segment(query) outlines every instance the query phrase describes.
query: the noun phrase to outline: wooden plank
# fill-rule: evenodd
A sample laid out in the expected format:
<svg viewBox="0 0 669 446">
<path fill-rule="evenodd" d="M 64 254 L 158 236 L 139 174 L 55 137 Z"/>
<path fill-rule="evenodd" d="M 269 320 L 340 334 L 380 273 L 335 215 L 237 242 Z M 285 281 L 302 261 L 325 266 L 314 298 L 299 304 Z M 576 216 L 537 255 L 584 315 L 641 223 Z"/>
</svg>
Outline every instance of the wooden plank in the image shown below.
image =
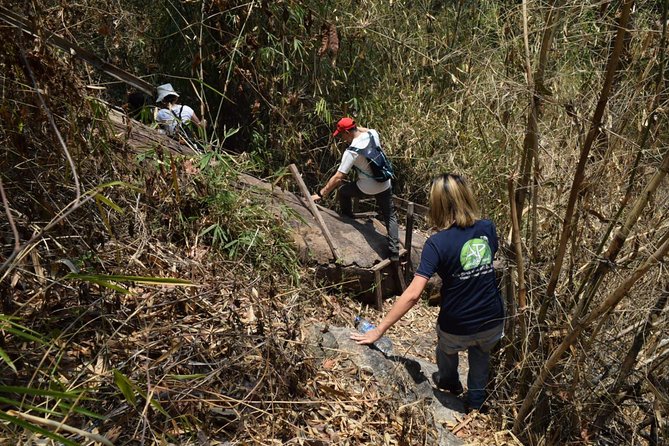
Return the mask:
<svg viewBox="0 0 669 446">
<path fill-rule="evenodd" d="M 406 285 L 404 275 L 402 271 L 402 267 L 400 262 L 397 262 L 395 266 L 396 266 L 396 270 L 394 272 L 395 275 L 399 285 L 399 287 L 402 293 L 406 290 Z"/>
<path fill-rule="evenodd" d="M 390 259 L 386 258 L 372 267 L 371 270 L 374 271 L 379 271 L 390 265 L 391 263 Z M 399 250 L 399 255 L 400 259 L 408 253 L 407 249 L 403 248 Z"/>
<path fill-rule="evenodd" d="M 429 212 L 429 208 L 425 206 L 407 200 L 393 195 L 393 201 L 396 207 L 403 209 L 408 208 L 408 203 L 413 203 L 414 207 L 414 213 L 424 217 L 428 217 L 427 216 Z"/>
<path fill-rule="evenodd" d="M 372 267 L 371 270 L 375 272 L 378 271 L 380 271 L 390 265 L 391 262 L 390 259 L 385 259 L 383 260 Z"/>
<path fill-rule="evenodd" d="M 429 212 L 429 208 L 428 207 L 399 197 L 393 194 L 393 203 L 396 209 L 399 209 L 405 211 L 407 208 L 409 203 L 414 203 L 414 214 L 418 215 L 422 217 L 426 218 Z M 375 198 L 361 198 L 358 203 L 371 203 L 375 202 Z"/>
<path fill-rule="evenodd" d="M 362 218 L 370 218 L 375 217 L 377 216 L 377 212 L 371 211 L 369 212 L 364 212 L 354 213 L 353 216 L 355 219 Z"/>
<path fill-rule="evenodd" d="M 382 270 L 392 264 L 391 259 L 385 259 L 371 268 L 374 274 L 375 292 L 375 305 L 376 309 L 381 310 L 383 305 L 382 276 Z M 401 265 L 398 261 L 396 265 L 396 271 L 391 272 L 395 275 L 397 280 L 396 285 L 399 285 L 400 292 L 404 292 L 406 285 L 401 269 Z M 409 253 L 406 249 L 402 248 L 399 253 L 400 260 Z"/>
<path fill-rule="evenodd" d="M 332 252 L 335 261 L 337 261 L 340 257 L 332 236 L 325 224 L 321 214 L 311 196 L 306 185 L 302 179 L 301 175 L 295 164 L 289 164 L 289 169 L 305 198 L 308 208 L 316 220 Z"/>
</svg>

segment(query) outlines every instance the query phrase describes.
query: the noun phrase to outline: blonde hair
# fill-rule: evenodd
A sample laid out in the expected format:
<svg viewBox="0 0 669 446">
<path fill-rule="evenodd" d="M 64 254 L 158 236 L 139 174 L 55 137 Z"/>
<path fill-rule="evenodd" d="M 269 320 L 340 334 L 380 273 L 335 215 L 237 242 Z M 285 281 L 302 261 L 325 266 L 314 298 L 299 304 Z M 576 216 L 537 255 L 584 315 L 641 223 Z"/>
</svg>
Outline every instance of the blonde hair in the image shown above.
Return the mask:
<svg viewBox="0 0 669 446">
<path fill-rule="evenodd" d="M 449 173 L 445 173 L 436 177 L 433 181 L 430 193 L 430 198 L 429 223 L 438 230 L 447 229 L 454 225 L 460 227 L 467 227 L 472 226 L 479 217 L 479 208 L 472 191 L 469 185 L 465 179 L 459 175 Z"/>
</svg>

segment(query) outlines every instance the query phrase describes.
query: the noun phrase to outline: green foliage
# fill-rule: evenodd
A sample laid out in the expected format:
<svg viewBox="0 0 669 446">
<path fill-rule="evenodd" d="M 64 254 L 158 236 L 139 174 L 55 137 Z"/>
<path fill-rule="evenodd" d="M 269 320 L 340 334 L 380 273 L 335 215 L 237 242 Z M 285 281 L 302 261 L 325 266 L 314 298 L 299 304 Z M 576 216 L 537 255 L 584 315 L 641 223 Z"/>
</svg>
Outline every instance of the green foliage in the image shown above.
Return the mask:
<svg viewBox="0 0 669 446">
<path fill-rule="evenodd" d="M 140 388 L 137 384 L 133 382 L 126 376 L 118 370 L 114 369 L 113 372 L 114 382 L 121 392 L 126 401 L 133 407 L 136 407 L 137 403 L 137 399 L 136 394 L 139 394 L 142 398 L 147 399 L 147 393 Z M 149 404 L 165 416 L 169 417 L 169 415 L 158 401 L 153 398 L 150 399 Z"/>
<path fill-rule="evenodd" d="M 465 55 L 485 51 L 494 56 L 490 48 L 500 43 L 500 6 L 495 2 L 484 2 L 480 5 L 426 1 L 414 3 L 407 10 L 401 3 L 364 1 L 359 4 L 329 4 L 315 1 L 269 2 L 255 5 L 231 0 L 219 14 L 209 15 L 206 37 L 202 42 L 209 57 L 202 59 L 207 85 L 224 85 L 215 96 L 207 89 L 208 102 L 216 105 L 218 124 L 235 122 L 241 125 L 239 133 L 228 141 L 239 149 L 251 151 L 258 160 L 263 160 L 265 172 L 279 169 L 292 162 L 319 167 L 317 171 L 307 173 L 307 179 L 322 176 L 338 159 L 338 152 L 329 149 L 333 122 L 343 115 L 354 115 L 362 124 L 379 129 L 388 152 L 399 171 L 396 193 L 424 202 L 424 187 L 438 170 L 456 170 L 481 179 L 486 186 L 482 193 L 499 195 L 499 180 L 489 172 L 478 170 L 477 159 L 499 159 L 501 168 L 506 167 L 509 153 L 500 149 L 499 145 L 482 142 L 501 140 L 500 129 L 480 124 L 482 131 L 476 132 L 471 117 L 488 112 L 486 102 L 465 101 L 484 71 L 477 72 Z M 157 34 L 169 35 L 174 44 L 160 54 L 174 71 L 187 78 L 184 66 L 173 66 L 193 57 L 193 43 L 178 37 L 181 20 L 190 23 L 199 19 L 200 11 L 194 6 L 170 4 L 163 9 L 163 22 L 157 22 Z M 329 24 L 335 25 L 339 39 L 338 52 L 319 51 L 323 29 Z M 503 64 L 503 51 L 497 51 L 497 62 Z"/>
<path fill-rule="evenodd" d="M 196 220 L 192 221 L 202 228 L 199 232 L 199 237 L 209 242 L 212 246 L 221 250 L 231 259 L 243 259 L 264 270 L 280 270 L 296 276 L 296 257 L 288 231 L 281 214 L 272 213 L 267 191 L 257 190 L 252 187 L 244 187 L 239 172 L 253 170 L 251 163 L 240 165 L 232 158 L 225 154 L 212 152 L 202 157 L 202 168 L 196 180 L 202 183 L 206 193 L 194 197 L 206 211 L 206 226 Z"/>
<path fill-rule="evenodd" d="M 39 343 L 45 343 L 39 335 L 39 334 L 28 328 L 18 323 L 18 318 L 2 314 L 0 314 L 0 333 L 6 333 L 27 341 Z M 6 364 L 16 375 L 17 369 L 9 354 L 4 349 L 0 348 L 0 360 Z"/>
<path fill-rule="evenodd" d="M 96 400 L 90 395 L 95 392 L 89 392 L 82 387 L 66 390 L 58 378 L 58 370 L 54 368 L 47 380 L 39 380 L 40 384 L 33 382 L 29 386 L 5 385 L 6 380 L 12 382 L 11 378 L 7 376 L 0 380 L 0 403 L 4 406 L 0 412 L 0 418 L 8 423 L 5 428 L 12 429 L 23 429 L 57 441 L 63 444 L 75 446 L 80 444 L 60 434 L 53 432 L 35 423 L 43 419 L 29 414 L 44 414 L 52 423 L 61 422 L 64 430 L 69 431 L 73 430 L 67 423 L 67 418 L 75 415 L 84 419 L 97 420 L 105 419 L 102 415 L 82 407 L 82 403 L 89 403 Z M 0 333 L 7 337 L 4 342 L 14 346 L 15 342 L 19 340 L 35 349 L 52 347 L 51 340 L 18 322 L 18 318 L 0 314 Z M 6 350 L 0 348 L 0 359 L 11 368 L 15 377 L 21 375 L 24 371 L 19 371 Z M 21 363 L 25 360 L 20 358 Z"/>
</svg>

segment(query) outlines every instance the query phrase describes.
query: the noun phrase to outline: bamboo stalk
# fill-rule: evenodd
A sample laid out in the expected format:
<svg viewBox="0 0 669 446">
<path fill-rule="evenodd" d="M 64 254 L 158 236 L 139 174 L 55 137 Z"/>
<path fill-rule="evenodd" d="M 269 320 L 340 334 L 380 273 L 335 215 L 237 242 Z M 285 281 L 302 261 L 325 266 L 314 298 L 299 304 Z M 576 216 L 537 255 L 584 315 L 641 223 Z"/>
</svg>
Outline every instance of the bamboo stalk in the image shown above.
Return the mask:
<svg viewBox="0 0 669 446">
<path fill-rule="evenodd" d="M 652 105 L 649 111 L 649 116 L 643 131 L 630 177 L 629 177 L 625 194 L 614 217 L 612 219 L 595 252 L 595 255 L 599 256 L 603 249 L 605 244 L 614 228 L 618 223 L 623 211 L 631 198 L 632 191 L 639 163 L 645 150 L 650 132 L 652 126 L 658 127 L 659 118 L 658 109 L 665 82 L 665 72 L 664 68 L 666 59 L 665 55 L 667 42 L 667 23 L 668 5 L 666 1 L 663 3 L 662 26 L 662 35 L 658 49 L 660 57 L 655 88 L 655 94 Z M 600 264 L 591 263 L 587 268 L 580 286 L 576 293 L 576 302 L 580 304 L 580 297 L 591 282 L 590 279 L 598 268 Z"/>
<path fill-rule="evenodd" d="M 621 389 L 637 360 L 638 355 L 645 342 L 653 328 L 653 320 L 658 317 L 663 311 L 669 299 L 669 282 L 667 282 L 662 292 L 651 310 L 650 310 L 644 323 L 636 334 L 632 343 L 623 361 L 615 381 L 599 399 L 598 403 L 594 407 L 599 407 L 593 427 L 592 432 L 594 435 L 607 424 L 607 421 L 615 408 L 611 400 L 621 393 Z"/>
<path fill-rule="evenodd" d="M 602 260 L 598 263 L 592 276 L 585 288 L 583 297 L 580 301 L 573 315 L 577 317 L 585 312 L 590 302 L 599 288 L 605 275 L 609 272 L 632 229 L 636 223 L 653 195 L 662 183 L 669 171 L 669 150 L 667 150 L 664 156 L 662 163 L 649 182 L 636 200 L 625 221 L 616 233 L 607 250 L 604 254 Z"/>
<path fill-rule="evenodd" d="M 606 73 L 600 96 L 591 123 L 587 136 L 579 156 L 579 160 L 572 183 L 564 218 L 562 231 L 560 237 L 554 263 L 546 292 L 546 302 L 552 301 L 560 274 L 568 242 L 570 238 L 572 229 L 572 219 L 581 184 L 584 178 L 585 169 L 594 140 L 599 133 L 601 121 L 607 104 L 623 46 L 633 0 L 625 0 L 621 8 L 621 13 L 617 28 L 618 28 L 614 42 L 614 47 L 607 64 Z M 542 308 L 538 319 L 540 324 L 546 314 L 548 302 Z"/>
<path fill-rule="evenodd" d="M 112 442 L 103 436 L 86 431 L 52 420 L 39 417 L 25 413 L 12 410 L 8 410 L 7 414 L 14 417 L 21 418 L 27 421 L 44 425 L 53 428 L 57 431 L 62 430 L 85 437 L 89 440 L 101 443 L 109 446 L 113 446 Z"/>
<path fill-rule="evenodd" d="M 526 291 L 524 275 L 524 268 L 519 224 L 517 216 L 515 199 L 513 199 L 515 193 L 514 188 L 513 179 L 509 177 L 508 184 L 508 190 L 511 209 L 512 231 L 512 239 L 514 248 L 514 252 L 516 260 L 516 265 L 518 273 L 518 308 L 521 313 L 525 311 L 526 307 Z"/>
<path fill-rule="evenodd" d="M 527 0 L 523 0 L 522 5 L 523 27 L 523 38 L 525 53 L 525 66 L 528 88 L 531 93 L 525 136 L 523 142 L 523 153 L 519 169 L 521 177 L 519 187 L 516 188 L 516 209 L 519 210 L 523 209 L 528 187 L 533 156 L 536 152 L 535 149 L 537 145 L 537 118 L 536 107 L 530 57 L 528 30 L 527 5 Z M 518 220 L 520 221 L 522 216 L 518 214 Z"/>
<path fill-rule="evenodd" d="M 636 269 L 601 303 L 599 307 L 580 320 L 575 322 L 572 329 L 559 346 L 555 348 L 544 364 L 539 374 L 530 387 L 514 422 L 513 432 L 519 433 L 524 422 L 531 409 L 538 394 L 551 372 L 567 349 L 573 345 L 579 337 L 582 331 L 590 326 L 593 322 L 606 313 L 613 310 L 636 282 L 642 277 L 669 252 L 669 237 L 665 237 L 660 247 L 641 265 Z"/>
<path fill-rule="evenodd" d="M 518 215 L 516 208 L 514 185 L 514 179 L 510 177 L 507 184 L 510 206 L 510 210 L 512 225 L 512 239 L 514 250 L 518 280 L 518 309 L 517 313 L 519 324 L 520 335 L 519 340 L 521 345 L 517 348 L 521 352 L 520 361 L 524 362 L 526 358 L 528 333 L 527 322 L 525 273 L 520 234 Z M 531 371 L 529 367 L 524 367 L 519 380 L 521 389 L 526 388 L 531 377 Z"/>
<path fill-rule="evenodd" d="M 203 82 L 205 78 L 204 65 L 203 39 L 206 8 L 207 4 L 206 0 L 201 0 L 200 14 L 199 31 L 197 46 L 198 46 L 198 66 L 200 85 L 199 93 L 200 101 L 200 113 L 199 117 L 206 123 L 205 115 L 206 110 L 205 103 L 206 100 L 204 86 Z M 206 135 L 206 124 L 201 129 L 200 136 L 205 136 L 205 141 L 207 140 Z"/>
<path fill-rule="evenodd" d="M 458 31 L 458 26 L 460 22 L 460 19 L 464 2 L 464 0 L 460 0 L 458 3 L 456 14 L 456 18 L 453 33 L 449 43 L 447 41 L 447 46 L 451 48 L 453 48 L 454 47 Z"/>
<path fill-rule="evenodd" d="M 506 337 L 506 342 L 508 346 L 506 349 L 505 370 L 507 372 L 511 371 L 517 354 L 517 349 L 515 345 L 515 324 L 517 312 L 514 303 L 514 299 L 515 289 L 513 281 L 513 266 L 508 266 L 504 284 L 507 306 L 507 325 L 505 329 Z"/>
<path fill-rule="evenodd" d="M 519 211 L 523 209 L 530 182 L 530 176 L 533 164 L 535 164 L 535 172 L 538 167 L 538 160 L 534 160 L 538 155 L 538 110 L 544 96 L 548 91 L 544 84 L 544 75 L 550 49 L 561 12 L 561 7 L 565 0 L 555 0 L 546 17 L 546 22 L 542 39 L 538 65 L 536 71 L 536 77 L 533 76 L 529 43 L 529 35 L 527 9 L 527 0 L 523 0 L 522 10 L 523 14 L 523 37 L 525 52 L 525 65 L 528 88 L 531 93 L 526 131 L 523 143 L 523 154 L 519 171 L 521 175 L 520 183 L 516 190 L 516 206 Z M 519 223 L 522 215 L 518 215 Z"/>
<path fill-rule="evenodd" d="M 566 1 L 567 0 L 554 0 L 553 4 L 547 14 L 543 31 L 541 45 L 535 79 L 537 89 L 545 91 L 544 78 L 545 69 L 548 61 L 548 54 L 552 44 L 557 26 L 559 23 L 561 17 L 562 9 Z"/>
</svg>

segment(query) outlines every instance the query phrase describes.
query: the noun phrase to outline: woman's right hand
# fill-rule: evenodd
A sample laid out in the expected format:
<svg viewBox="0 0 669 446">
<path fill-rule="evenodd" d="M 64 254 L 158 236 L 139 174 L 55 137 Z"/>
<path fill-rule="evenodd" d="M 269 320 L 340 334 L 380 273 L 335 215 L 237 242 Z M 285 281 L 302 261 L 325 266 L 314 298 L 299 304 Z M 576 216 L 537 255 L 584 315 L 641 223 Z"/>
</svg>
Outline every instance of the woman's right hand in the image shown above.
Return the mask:
<svg viewBox="0 0 669 446">
<path fill-rule="evenodd" d="M 372 329 L 366 332 L 367 333 L 351 332 L 350 339 L 354 340 L 357 344 L 362 345 L 367 345 L 372 344 L 381 338 L 384 334 L 377 328 Z"/>
</svg>

